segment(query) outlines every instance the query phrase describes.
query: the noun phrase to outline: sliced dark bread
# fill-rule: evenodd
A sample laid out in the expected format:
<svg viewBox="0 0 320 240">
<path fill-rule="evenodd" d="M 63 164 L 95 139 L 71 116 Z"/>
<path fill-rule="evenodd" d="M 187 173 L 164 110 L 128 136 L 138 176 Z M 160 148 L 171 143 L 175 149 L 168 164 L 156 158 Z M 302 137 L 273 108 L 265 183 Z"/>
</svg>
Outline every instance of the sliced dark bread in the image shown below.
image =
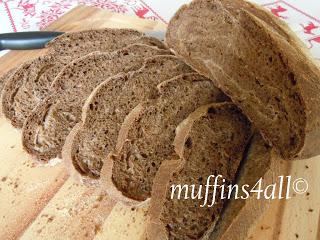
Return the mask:
<svg viewBox="0 0 320 240">
<path fill-rule="evenodd" d="M 210 239 L 219 240 L 239 239 L 245 236 L 249 237 L 249 230 L 270 206 L 271 201 L 267 199 L 256 199 L 257 197 L 250 193 L 250 198 L 246 199 L 236 199 L 232 197 L 225 206 L 220 218 L 213 230 Z M 253 137 L 247 150 L 245 158 L 242 161 L 237 174 L 236 182 L 240 189 L 245 185 L 249 185 L 252 189 L 261 177 L 263 180 L 263 185 L 273 184 L 278 182 L 278 177 L 284 172 L 281 172 L 281 161 L 279 157 L 272 148 L 267 145 L 260 134 L 256 133 Z"/>
<path fill-rule="evenodd" d="M 0 100 L 1 102 L 2 95 L 2 91 L 6 82 L 10 80 L 14 73 L 18 68 L 19 67 L 14 67 L 16 68 L 13 68 L 4 73 L 3 74 L 0 78 Z M 4 116 L 3 115 L 2 107 L 0 103 L 0 117 Z"/>
<path fill-rule="evenodd" d="M 148 37 L 142 33 L 138 31 L 130 29 L 115 29 L 107 28 L 105 29 L 88 30 L 84 31 L 66 33 L 59 36 L 50 42 L 45 46 L 49 49 L 49 53 L 60 55 L 58 56 L 75 55 L 82 56 L 95 51 L 108 52 L 125 47 L 131 44 L 136 43 L 136 41 L 142 42 L 142 38 L 146 44 L 160 48 L 164 47 L 162 42 L 154 38 Z"/>
<path fill-rule="evenodd" d="M 226 186 L 234 182 L 239 165 L 245 154 L 246 147 L 250 140 L 252 133 L 250 124 L 247 119 L 233 103 L 221 103 L 219 104 L 213 104 L 201 107 L 194 112 L 177 127 L 174 146 L 177 157 L 168 158 L 162 164 L 154 180 L 153 188 L 149 212 L 150 217 L 150 221 L 147 228 L 148 238 L 153 240 L 162 239 L 204 239 L 215 225 L 219 218 L 226 200 L 221 198 L 221 188 L 217 189 L 214 205 L 212 203 L 214 190 L 212 186 L 208 189 L 208 205 L 201 207 L 204 203 L 205 185 L 209 176 L 213 175 L 215 176 L 222 175 L 218 182 L 221 185 Z M 200 193 L 203 198 L 192 199 L 190 195 L 191 191 L 182 191 L 181 199 L 178 199 L 177 192 L 171 200 L 171 185 L 187 185 L 189 189 L 193 185 L 195 186 L 194 197 L 199 193 L 199 185 L 203 185 L 203 191 Z M 227 187 L 223 195 L 226 197 L 227 191 Z M 185 193 L 187 193 L 188 198 L 184 198 Z M 225 178 L 225 183 L 221 180 Z M 212 178 L 211 185 L 214 181 Z"/>
<path fill-rule="evenodd" d="M 284 158 L 289 159 L 297 157 L 304 158 L 314 156 L 320 153 L 319 143 L 320 139 L 320 97 L 319 93 L 320 89 L 320 73 L 318 68 L 295 35 L 286 27 L 267 12 L 261 14 L 261 10 L 243 1 L 217 0 L 195 0 L 191 4 L 183 6 L 176 14 L 171 21 L 168 28 L 166 39 L 167 44 L 192 67 L 202 74 L 212 79 L 217 87 L 221 88 L 243 111 L 262 133 L 265 139 L 279 150 Z"/>
<path fill-rule="evenodd" d="M 1 99 L 0 106 L 1 112 L 4 116 L 9 115 L 8 107 L 3 103 L 8 102 L 4 99 L 10 99 L 10 95 L 8 93 L 8 89 L 10 89 L 12 85 L 11 82 L 16 82 L 17 80 L 15 79 L 20 79 L 27 78 L 28 76 L 28 72 L 30 71 L 32 62 L 34 60 L 31 60 L 27 61 L 18 66 L 12 74 L 8 75 L 6 74 L 2 76 L 3 78 L 3 83 L 1 95 Z"/>
<path fill-rule="evenodd" d="M 167 159 L 175 152 L 172 144 L 175 137 L 175 128 L 191 113 L 199 107 L 214 102 L 223 102 L 228 99 L 221 91 L 214 86 L 212 81 L 197 74 L 190 74 L 188 75 L 182 75 L 162 83 L 158 85 L 158 98 L 143 103 L 138 117 L 135 110 L 130 113 L 120 132 L 117 147 L 105 162 L 107 170 L 103 172 L 109 179 L 105 178 L 108 184 L 105 184 L 107 189 L 111 189 L 115 193 L 114 185 L 119 192 L 119 196 L 123 195 L 128 198 L 139 201 L 143 201 L 151 196 L 152 185 L 154 177 L 163 160 Z"/>
<path fill-rule="evenodd" d="M 192 72 L 191 68 L 184 63 L 173 56 L 156 56 L 156 57 L 148 59 L 143 68 L 136 72 L 124 76 L 120 76 L 109 80 L 103 83 L 94 90 L 88 99 L 83 109 L 82 122 L 78 124 L 76 131 L 73 138 L 64 152 L 63 158 L 68 160 L 68 162 L 73 162 L 75 168 L 83 175 L 95 178 L 99 178 L 103 160 L 107 157 L 109 152 L 113 150 L 116 144 L 119 130 L 127 114 L 137 105 L 142 101 L 152 98 L 156 98 L 158 93 L 157 85 L 166 80 L 185 73 Z"/>
<path fill-rule="evenodd" d="M 51 85 L 54 79 L 64 66 L 71 61 L 71 57 L 62 57 L 54 55 L 48 55 L 40 57 L 29 62 L 22 67 L 19 68 L 8 81 L 4 88 L 2 98 L 2 110 L 6 118 L 10 120 L 12 125 L 17 128 L 21 128 L 23 126 L 23 122 L 33 109 L 38 104 L 47 96 Z"/>
<path fill-rule="evenodd" d="M 59 155 L 66 137 L 76 123 L 80 121 L 82 108 L 87 98 L 96 86 L 110 77 L 119 73 L 133 71 L 139 69 L 142 65 L 145 58 L 155 55 L 169 54 L 168 51 L 142 44 L 135 44 L 110 54 L 104 53 L 93 53 L 82 58 L 78 59 L 63 69 L 51 85 L 52 94 L 36 107 L 26 120 L 22 132 L 22 140 L 24 148 L 26 151 L 40 160 L 48 160 Z"/>
<path fill-rule="evenodd" d="M 1 74 L 0 81 L 0 97 L 2 93 L 2 91 L 6 82 L 7 81 L 9 80 L 16 70 L 18 68 L 13 68 L 3 74 L 2 76 Z"/>
<path fill-rule="evenodd" d="M 136 31 L 125 29 L 105 29 L 101 30 L 94 30 L 72 33 L 67 33 L 59 37 L 48 44 L 50 54 L 33 60 L 31 65 L 28 70 L 24 70 L 23 79 L 18 72 L 9 82 L 5 87 L 4 94 L 2 101 L 2 106 L 5 117 L 11 120 L 12 125 L 21 129 L 26 118 L 34 108 L 49 94 L 51 84 L 62 68 L 74 60 L 89 53 L 96 51 L 100 51 L 104 53 L 109 53 L 127 46 L 133 43 L 140 43 L 158 47 L 162 49 L 165 48 L 162 42 L 154 38 L 147 37 Z"/>
</svg>

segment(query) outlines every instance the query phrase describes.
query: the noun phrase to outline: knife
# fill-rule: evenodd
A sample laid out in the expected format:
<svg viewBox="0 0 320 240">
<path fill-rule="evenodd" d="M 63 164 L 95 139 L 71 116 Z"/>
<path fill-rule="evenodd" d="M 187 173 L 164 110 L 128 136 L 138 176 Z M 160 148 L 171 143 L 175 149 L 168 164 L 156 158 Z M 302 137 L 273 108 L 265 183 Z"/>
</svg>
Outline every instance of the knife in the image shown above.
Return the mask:
<svg viewBox="0 0 320 240">
<path fill-rule="evenodd" d="M 0 50 L 22 50 L 39 49 L 44 48 L 47 43 L 58 36 L 65 32 L 47 31 L 35 31 L 33 32 L 20 32 L 0 34 Z M 158 39 L 163 40 L 165 35 L 165 31 L 150 31 L 145 33 L 146 35 L 158 38 Z"/>
<path fill-rule="evenodd" d="M 54 38 L 64 33 L 62 32 L 40 31 L 36 31 L 32 32 L 20 32 L 10 33 L 0 34 L 0 50 L 21 50 L 40 49 L 45 47 L 45 44 Z"/>
</svg>

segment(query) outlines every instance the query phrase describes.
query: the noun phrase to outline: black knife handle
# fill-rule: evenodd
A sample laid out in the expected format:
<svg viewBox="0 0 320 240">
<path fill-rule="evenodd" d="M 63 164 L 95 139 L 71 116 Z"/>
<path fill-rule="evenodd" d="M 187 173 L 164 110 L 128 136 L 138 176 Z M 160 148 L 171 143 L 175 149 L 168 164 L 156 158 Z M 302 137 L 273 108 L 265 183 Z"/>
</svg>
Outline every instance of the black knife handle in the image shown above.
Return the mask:
<svg viewBox="0 0 320 240">
<path fill-rule="evenodd" d="M 22 50 L 37 49 L 44 48 L 45 44 L 54 38 L 64 33 L 62 32 L 61 32 L 39 31 L 34 31 L 36 32 L 22 32 L 10 33 L 0 34 L 0 50 Z"/>
</svg>

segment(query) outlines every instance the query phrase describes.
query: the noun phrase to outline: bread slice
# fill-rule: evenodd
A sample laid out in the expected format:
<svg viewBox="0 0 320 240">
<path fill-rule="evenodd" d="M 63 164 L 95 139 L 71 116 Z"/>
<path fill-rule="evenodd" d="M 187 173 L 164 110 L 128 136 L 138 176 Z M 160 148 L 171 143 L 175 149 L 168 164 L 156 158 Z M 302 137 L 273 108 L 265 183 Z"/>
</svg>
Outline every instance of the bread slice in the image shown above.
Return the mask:
<svg viewBox="0 0 320 240">
<path fill-rule="evenodd" d="M 240 0 L 216 0 L 212 1 L 202 0 L 195 0 L 191 4 L 183 6 L 176 14 L 171 21 L 168 28 L 166 39 L 167 44 L 192 67 L 202 74 L 212 79 L 216 85 L 232 98 L 233 102 L 237 104 L 262 133 L 265 139 L 276 147 L 285 159 L 312 157 L 320 153 L 319 143 L 320 137 L 320 106 L 320 84 L 318 80 L 320 76 L 319 69 L 306 52 L 301 43 L 291 31 L 267 12 L 262 13 L 259 9 Z"/>
<path fill-rule="evenodd" d="M 168 50 L 163 50 L 143 44 L 136 44 L 110 54 L 106 53 L 93 53 L 82 58 L 76 60 L 62 70 L 52 84 L 51 88 L 52 94 L 45 99 L 42 103 L 37 106 L 25 121 L 22 133 L 22 140 L 24 148 L 27 152 L 36 157 L 37 159 L 46 161 L 59 155 L 64 142 L 68 134 L 74 126 L 80 120 L 83 104 L 95 87 L 108 78 L 118 73 L 133 71 L 139 69 L 143 63 L 145 58 L 155 55 L 169 54 Z"/>
<path fill-rule="evenodd" d="M 10 79 L 13 75 L 17 69 L 19 67 L 14 67 L 16 68 L 13 68 L 4 73 L 3 74 L 0 78 L 0 100 L 1 102 L 2 92 L 3 88 L 7 81 L 11 80 Z M 2 107 L 0 103 L 0 117 L 4 116 L 3 115 Z"/>
<path fill-rule="evenodd" d="M 2 93 L 2 90 L 6 82 L 7 81 L 9 80 L 16 70 L 16 68 L 12 68 L 14 69 L 11 69 L 3 74 L 0 78 L 0 97 Z"/>
<path fill-rule="evenodd" d="M 45 46 L 48 48 L 50 54 L 55 54 L 61 56 L 67 56 L 72 55 L 83 56 L 91 52 L 98 51 L 104 52 L 108 52 L 125 47 L 138 41 L 141 42 L 144 40 L 144 43 L 151 46 L 155 46 L 159 48 L 163 48 L 164 46 L 162 42 L 154 38 L 145 36 L 144 34 L 138 31 L 130 29 L 120 29 L 104 28 L 106 29 L 85 30 L 87 31 L 72 32 L 66 33 L 57 37 L 51 41 Z"/>
<path fill-rule="evenodd" d="M 212 81 L 197 74 L 190 74 L 186 75 L 182 75 L 164 82 L 158 85 L 158 93 L 156 99 L 152 99 L 142 104 L 138 118 L 135 108 L 127 117 L 127 119 L 120 131 L 117 148 L 107 159 L 104 175 L 107 176 L 105 185 L 107 190 L 116 188 L 119 192 L 116 197 L 123 195 L 128 198 L 139 201 L 143 201 L 151 196 L 152 185 L 154 177 L 163 160 L 169 158 L 174 152 L 172 143 L 175 137 L 175 130 L 179 123 L 185 119 L 191 113 L 199 107 L 214 102 L 223 102 L 228 99 L 222 92 L 213 85 Z M 112 190 L 114 194 L 117 191 Z"/>
<path fill-rule="evenodd" d="M 172 56 L 156 56 L 146 61 L 143 68 L 136 72 L 123 76 L 116 77 L 101 84 L 94 90 L 88 99 L 84 107 L 82 118 L 82 122 L 76 126 L 74 137 L 70 139 L 69 144 L 63 156 L 68 162 L 72 162 L 74 166 L 82 175 L 94 178 L 99 178 L 103 160 L 107 157 L 109 152 L 113 150 L 116 144 L 119 130 L 127 114 L 137 105 L 144 100 L 157 97 L 157 85 L 162 82 L 173 77 L 193 71 L 185 63 Z"/>
<path fill-rule="evenodd" d="M 214 192 L 213 186 L 208 189 L 208 205 L 200 206 L 204 204 L 205 185 L 209 176 L 212 175 L 216 176 L 222 175 L 217 184 L 226 186 L 234 182 L 237 170 L 241 161 L 244 156 L 246 147 L 250 140 L 252 133 L 250 123 L 237 107 L 231 103 L 221 103 L 219 104 L 213 104 L 201 107 L 194 112 L 177 127 L 174 143 L 174 147 L 177 157 L 174 156 L 163 162 L 154 180 L 153 188 L 149 212 L 150 220 L 147 229 L 149 239 L 202 239 L 206 237 L 209 230 L 213 228 L 219 218 L 226 200 L 221 198 L 221 193 L 225 198 L 228 192 L 227 187 L 223 194 L 221 188 L 217 188 L 215 204 L 211 206 Z M 200 193 L 203 199 L 199 198 L 192 199 L 189 190 L 182 191 L 180 200 L 176 194 L 171 200 L 171 186 L 180 184 L 189 186 L 188 188 L 194 185 L 194 196 Z M 203 185 L 203 191 L 199 190 L 199 185 Z M 185 198 L 183 193 L 187 193 L 188 198 Z M 212 178 L 211 185 L 215 181 Z M 225 183 L 221 180 L 225 178 Z"/>
<path fill-rule="evenodd" d="M 257 198 L 254 194 L 250 194 L 250 198 L 246 199 L 235 199 L 234 197 L 229 200 L 225 206 L 220 218 L 214 228 L 210 238 L 216 240 L 241 239 L 249 236 L 249 230 L 270 206 L 271 201 L 267 199 L 255 199 Z M 240 189 L 246 184 L 252 187 L 262 178 L 263 180 L 263 188 L 270 184 L 279 183 L 279 176 L 284 173 L 281 170 L 281 165 L 284 165 L 281 159 L 271 147 L 267 145 L 260 134 L 256 133 L 251 140 L 250 144 L 246 152 L 245 157 L 242 161 L 237 174 L 236 182 Z"/>
<path fill-rule="evenodd" d="M 125 29 L 105 29 L 101 30 L 94 30 L 72 33 L 67 33 L 58 37 L 48 44 L 49 50 L 49 54 L 35 59 L 31 62 L 31 66 L 27 70 L 23 68 L 19 71 L 23 71 L 23 78 L 19 72 L 9 81 L 4 90 L 4 95 L 2 99 L 2 106 L 5 117 L 9 119 L 14 127 L 21 128 L 25 120 L 34 108 L 46 97 L 50 94 L 50 87 L 54 79 L 62 69 L 73 60 L 92 52 L 97 51 L 101 51 L 105 53 L 109 53 L 127 46 L 133 43 L 137 43 L 146 44 L 152 46 L 157 46 L 162 49 L 165 48 L 162 42 L 154 38 L 147 37 L 136 31 Z"/>
<path fill-rule="evenodd" d="M 54 79 L 64 66 L 71 61 L 71 57 L 62 57 L 54 55 L 47 55 L 35 59 L 19 68 L 8 81 L 4 88 L 2 98 L 2 109 L 5 117 L 10 120 L 12 125 L 17 128 L 21 128 L 24 121 L 36 105 L 37 105 L 48 95 L 50 87 Z"/>
</svg>

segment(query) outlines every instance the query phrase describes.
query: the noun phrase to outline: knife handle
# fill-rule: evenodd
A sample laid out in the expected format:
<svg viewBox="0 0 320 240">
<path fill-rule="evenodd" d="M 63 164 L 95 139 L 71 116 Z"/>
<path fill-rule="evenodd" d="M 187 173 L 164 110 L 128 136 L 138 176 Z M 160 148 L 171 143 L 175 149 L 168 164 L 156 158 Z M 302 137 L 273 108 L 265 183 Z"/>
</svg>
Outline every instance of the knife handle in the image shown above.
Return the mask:
<svg viewBox="0 0 320 240">
<path fill-rule="evenodd" d="M 53 39 L 54 38 L 64 33 L 62 32 L 38 31 L 35 31 L 33 32 L 20 32 L 10 33 L 0 34 L 0 50 L 22 50 L 37 49 L 44 48 L 46 43 Z"/>
</svg>

